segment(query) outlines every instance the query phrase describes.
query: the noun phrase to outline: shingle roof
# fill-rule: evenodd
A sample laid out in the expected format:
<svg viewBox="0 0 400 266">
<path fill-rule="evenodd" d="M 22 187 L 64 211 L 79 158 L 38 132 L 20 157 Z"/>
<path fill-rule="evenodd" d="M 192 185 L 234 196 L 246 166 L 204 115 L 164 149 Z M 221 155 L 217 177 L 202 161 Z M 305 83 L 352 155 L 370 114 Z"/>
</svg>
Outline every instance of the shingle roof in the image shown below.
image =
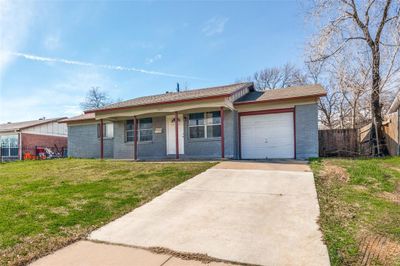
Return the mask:
<svg viewBox="0 0 400 266">
<path fill-rule="evenodd" d="M 60 118 L 45 119 L 39 120 L 26 121 L 20 122 L 10 123 L 0 124 L 0 132 L 6 132 L 15 131 L 31 127 L 52 122 L 55 122 L 65 118 L 67 117 L 62 117 Z"/>
<path fill-rule="evenodd" d="M 243 104 L 248 103 L 263 102 L 281 100 L 297 98 L 310 97 L 316 96 L 314 97 L 326 96 L 326 91 L 321 85 L 317 84 L 315 85 L 311 85 L 291 87 L 279 89 L 267 90 L 262 92 L 254 91 L 256 92 L 251 92 L 237 100 L 234 104 Z"/>
<path fill-rule="evenodd" d="M 254 83 L 249 82 L 245 83 L 238 83 L 222 86 L 206 88 L 189 90 L 188 91 L 174 92 L 156 95 L 140 97 L 129 100 L 116 103 L 99 108 L 91 110 L 87 110 L 86 113 L 105 110 L 128 107 L 134 107 L 153 104 L 164 103 L 168 103 L 195 99 L 199 99 L 213 97 L 226 96 L 231 94 L 241 89 L 248 87 L 252 87 Z"/>
<path fill-rule="evenodd" d="M 95 119 L 95 113 L 86 113 L 88 114 L 84 114 L 80 115 L 65 119 L 61 120 L 60 123 L 72 122 L 76 122 L 79 121 Z"/>
</svg>

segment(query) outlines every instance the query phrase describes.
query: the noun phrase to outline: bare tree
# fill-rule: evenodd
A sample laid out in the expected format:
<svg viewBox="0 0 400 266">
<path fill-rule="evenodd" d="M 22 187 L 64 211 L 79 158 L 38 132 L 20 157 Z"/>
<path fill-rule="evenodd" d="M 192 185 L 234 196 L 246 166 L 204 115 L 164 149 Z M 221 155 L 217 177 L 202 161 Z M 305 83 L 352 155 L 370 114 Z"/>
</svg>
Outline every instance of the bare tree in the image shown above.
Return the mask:
<svg viewBox="0 0 400 266">
<path fill-rule="evenodd" d="M 384 143 L 382 128 L 382 111 L 381 94 L 383 89 L 382 85 L 387 86 L 388 81 L 400 67 L 398 56 L 400 44 L 400 21 L 399 17 L 400 9 L 400 2 L 389 0 L 372 0 L 357 2 L 354 0 L 315 0 L 312 12 L 313 17 L 316 21 L 321 23 L 320 31 L 310 43 L 310 50 L 313 62 L 330 60 L 336 57 L 353 55 L 358 56 L 363 56 L 364 60 L 371 66 L 369 78 L 371 87 L 370 94 L 370 103 L 375 139 L 380 154 L 379 144 Z"/>
<path fill-rule="evenodd" d="M 88 92 L 84 102 L 80 104 L 82 109 L 86 110 L 99 108 L 109 104 L 112 102 L 107 94 L 107 93 L 101 91 L 99 87 L 92 87 Z"/>
<path fill-rule="evenodd" d="M 301 69 L 291 64 L 288 63 L 281 67 L 266 68 L 256 72 L 251 76 L 243 80 L 249 81 L 253 81 L 256 89 L 261 91 L 264 90 L 280 88 L 284 88 L 292 86 L 300 85 L 304 85 L 307 79 L 305 75 Z"/>
<path fill-rule="evenodd" d="M 337 104 L 339 100 L 338 93 L 339 92 L 328 90 L 327 96 L 320 99 L 318 103 L 319 113 L 319 120 L 321 124 L 325 127 L 329 129 L 332 129 L 337 127 L 337 121 L 338 121 L 336 117 L 337 113 Z"/>
</svg>

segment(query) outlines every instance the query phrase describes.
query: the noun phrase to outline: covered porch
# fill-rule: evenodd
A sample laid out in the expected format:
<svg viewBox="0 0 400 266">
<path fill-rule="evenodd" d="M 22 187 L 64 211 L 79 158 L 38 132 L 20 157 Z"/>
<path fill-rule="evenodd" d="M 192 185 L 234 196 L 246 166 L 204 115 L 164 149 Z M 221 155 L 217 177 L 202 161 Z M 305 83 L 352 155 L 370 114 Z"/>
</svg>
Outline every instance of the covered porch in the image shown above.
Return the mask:
<svg viewBox="0 0 400 266">
<path fill-rule="evenodd" d="M 129 110 L 120 110 L 107 113 L 107 112 L 96 113 L 95 118 L 99 126 L 102 130 L 98 130 L 99 134 L 99 139 L 100 159 L 105 158 L 105 142 L 107 139 L 107 125 L 112 123 L 113 131 L 113 158 L 130 159 L 138 160 L 145 159 L 165 159 L 216 158 L 226 158 L 226 137 L 230 135 L 230 140 L 233 141 L 234 109 L 232 105 L 228 102 L 215 101 L 213 102 L 203 102 L 195 104 L 191 103 L 187 104 L 182 103 L 171 106 L 152 106 L 152 108 L 137 108 Z M 226 114 L 228 111 L 228 131 L 233 131 L 226 134 Z M 231 157 L 234 152 L 230 152 Z"/>
</svg>

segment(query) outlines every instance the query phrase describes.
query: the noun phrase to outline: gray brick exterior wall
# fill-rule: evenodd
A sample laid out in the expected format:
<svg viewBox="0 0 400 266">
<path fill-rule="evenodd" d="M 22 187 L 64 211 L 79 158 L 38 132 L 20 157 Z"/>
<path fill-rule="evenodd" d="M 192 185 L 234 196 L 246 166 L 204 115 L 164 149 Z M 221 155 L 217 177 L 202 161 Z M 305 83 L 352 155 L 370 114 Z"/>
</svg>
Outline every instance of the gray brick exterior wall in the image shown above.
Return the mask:
<svg viewBox="0 0 400 266">
<path fill-rule="evenodd" d="M 134 146 L 132 141 L 128 143 L 125 141 L 126 137 L 125 132 L 125 121 L 117 121 L 119 122 L 114 122 L 114 158 L 117 159 L 133 159 L 134 157 Z"/>
<path fill-rule="evenodd" d="M 318 157 L 318 108 L 317 104 L 308 104 L 306 105 L 298 105 L 295 107 L 296 117 L 295 121 L 296 123 L 296 159 L 307 159 L 311 157 Z"/>
<path fill-rule="evenodd" d="M 68 156 L 72 157 L 83 158 L 100 158 L 100 142 L 97 136 L 97 124 L 89 124 L 87 125 L 80 125 L 68 126 Z M 104 158 L 113 158 L 113 139 L 104 139 Z"/>
<path fill-rule="evenodd" d="M 184 149 L 185 153 L 184 157 L 191 158 L 221 158 L 221 142 L 220 138 L 212 139 L 190 139 L 188 132 L 188 119 L 185 119 L 184 132 L 184 143 L 185 147 Z M 225 150 L 225 158 L 235 158 L 235 132 L 234 128 L 236 121 L 234 120 L 235 116 L 232 111 L 224 111 L 224 120 Z"/>
<path fill-rule="evenodd" d="M 138 159 L 161 159 L 166 157 L 166 128 L 165 117 L 152 117 L 153 127 L 153 140 L 149 142 L 138 142 Z M 125 121 L 119 121 L 115 123 L 114 130 L 114 159 L 134 159 L 134 146 L 133 142 L 126 142 Z M 155 128 L 161 128 L 163 133 L 155 133 Z"/>
<path fill-rule="evenodd" d="M 153 140 L 150 142 L 138 142 L 138 155 L 139 159 L 159 159 L 166 158 L 166 123 L 165 116 L 160 117 L 152 117 L 153 127 Z M 156 133 L 154 132 L 157 127 L 162 129 L 161 133 Z"/>
<path fill-rule="evenodd" d="M 297 105 L 295 109 L 296 115 L 296 155 L 297 159 L 306 159 L 310 157 L 318 157 L 318 111 L 317 104 L 309 104 L 307 105 Z M 89 158 L 100 158 L 100 143 L 97 137 L 97 124 L 89 124 L 83 125 L 68 126 L 68 152 L 70 157 Z M 149 142 L 138 143 L 138 155 L 139 159 L 162 159 L 167 158 L 166 151 L 166 125 L 165 116 L 153 117 L 153 140 Z M 221 143 L 220 138 L 216 139 L 189 139 L 188 128 L 188 120 L 186 115 L 184 127 L 184 154 L 181 158 L 221 158 Z M 118 121 L 113 123 L 114 127 L 114 138 L 104 140 L 104 158 L 127 159 L 134 159 L 134 147 L 133 142 L 126 142 L 125 129 L 125 121 Z M 237 122 L 238 118 L 237 112 L 226 110 L 225 114 L 225 158 L 239 159 L 239 135 Z M 154 133 L 155 128 L 161 128 L 161 133 Z"/>
</svg>

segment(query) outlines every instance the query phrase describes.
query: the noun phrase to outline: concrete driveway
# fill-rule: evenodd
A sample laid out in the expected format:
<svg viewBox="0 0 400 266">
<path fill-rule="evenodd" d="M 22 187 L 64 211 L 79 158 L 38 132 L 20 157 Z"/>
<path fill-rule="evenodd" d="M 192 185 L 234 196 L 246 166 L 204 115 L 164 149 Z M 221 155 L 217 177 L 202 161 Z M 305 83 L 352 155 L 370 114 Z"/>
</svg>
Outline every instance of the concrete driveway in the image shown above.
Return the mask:
<svg viewBox="0 0 400 266">
<path fill-rule="evenodd" d="M 264 265 L 330 265 L 326 247 L 321 240 L 322 235 L 316 222 L 319 214 L 319 210 L 313 175 L 306 164 L 243 162 L 222 162 L 215 167 L 183 183 L 128 214 L 91 233 L 89 239 L 113 243 L 144 247 L 162 247 L 173 251 L 206 254 L 211 257 L 234 262 Z"/>
</svg>

